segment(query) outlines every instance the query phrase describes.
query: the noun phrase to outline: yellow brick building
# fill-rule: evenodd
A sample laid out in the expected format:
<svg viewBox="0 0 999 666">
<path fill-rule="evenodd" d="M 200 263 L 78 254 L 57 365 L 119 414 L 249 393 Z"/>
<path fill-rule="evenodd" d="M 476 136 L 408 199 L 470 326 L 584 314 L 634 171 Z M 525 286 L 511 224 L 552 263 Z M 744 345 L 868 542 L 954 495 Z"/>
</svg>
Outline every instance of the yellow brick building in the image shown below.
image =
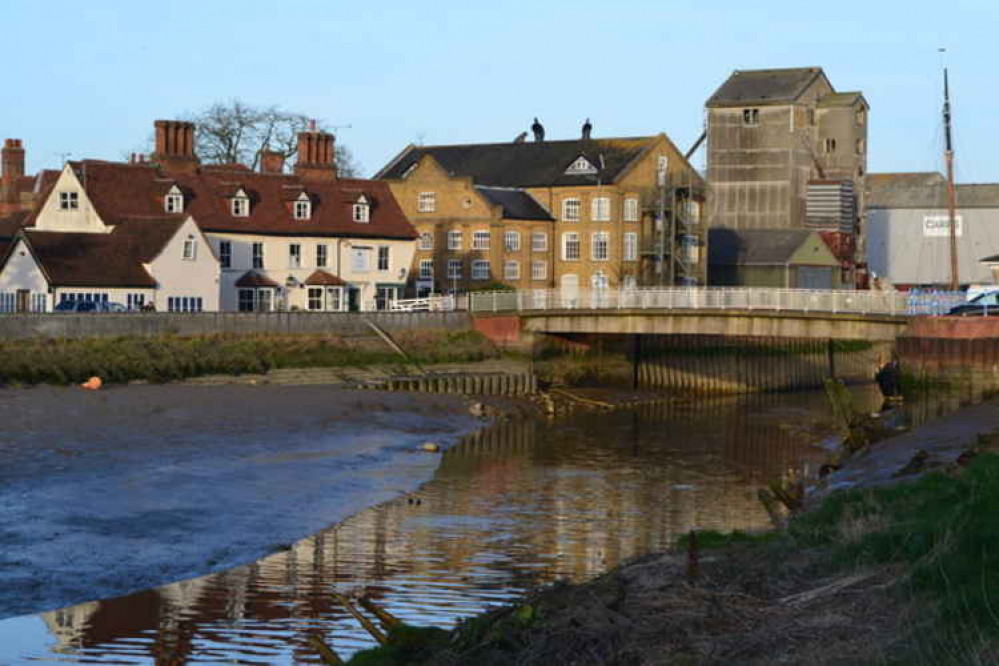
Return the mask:
<svg viewBox="0 0 999 666">
<path fill-rule="evenodd" d="M 641 137 L 592 139 L 584 127 L 584 139 L 546 142 L 538 133 L 533 142 L 439 146 L 409 146 L 375 176 L 388 181 L 396 198 L 421 235 L 413 269 L 413 287 L 424 294 L 429 288 L 427 267 L 433 265 L 434 291 L 461 291 L 496 283 L 516 288 L 626 288 L 645 285 L 705 284 L 707 260 L 706 239 L 700 213 L 703 202 L 704 182 L 665 134 Z"/>
</svg>

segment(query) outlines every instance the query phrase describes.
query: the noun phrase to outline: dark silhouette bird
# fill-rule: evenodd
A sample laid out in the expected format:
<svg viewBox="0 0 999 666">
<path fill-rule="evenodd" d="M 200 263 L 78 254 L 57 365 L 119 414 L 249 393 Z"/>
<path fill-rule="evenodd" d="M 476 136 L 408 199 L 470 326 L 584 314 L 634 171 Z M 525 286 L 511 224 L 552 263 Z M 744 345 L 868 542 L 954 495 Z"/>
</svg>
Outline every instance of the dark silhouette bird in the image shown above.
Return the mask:
<svg viewBox="0 0 999 666">
<path fill-rule="evenodd" d="M 539 121 L 537 117 L 534 117 L 534 121 L 531 128 L 534 134 L 534 138 L 536 142 L 540 142 L 544 141 L 545 133 L 544 127 Z"/>
<path fill-rule="evenodd" d="M 513 143 L 523 143 L 526 139 L 528 133 L 529 132 L 526 131 L 522 132 L 514 139 Z"/>
</svg>

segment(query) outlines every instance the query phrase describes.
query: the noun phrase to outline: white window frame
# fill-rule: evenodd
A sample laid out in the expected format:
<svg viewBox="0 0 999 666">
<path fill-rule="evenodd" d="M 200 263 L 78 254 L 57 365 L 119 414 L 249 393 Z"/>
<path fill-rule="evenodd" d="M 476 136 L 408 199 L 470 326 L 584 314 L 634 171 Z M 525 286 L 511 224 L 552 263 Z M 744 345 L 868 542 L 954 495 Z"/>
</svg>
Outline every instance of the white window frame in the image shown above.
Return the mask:
<svg viewBox="0 0 999 666">
<path fill-rule="evenodd" d="M 594 261 L 608 261 L 610 258 L 610 236 L 609 232 L 601 231 L 599 232 L 594 232 L 591 237 L 591 259 Z"/>
<path fill-rule="evenodd" d="M 562 200 L 561 210 L 562 214 L 561 219 L 567 222 L 578 222 L 581 218 L 581 212 L 582 206 L 581 199 L 577 198 L 567 198 Z"/>
<path fill-rule="evenodd" d="M 265 250 L 264 243 L 260 242 L 253 242 L 251 248 L 251 267 L 254 269 L 265 269 Z"/>
<path fill-rule="evenodd" d="M 419 234 L 418 245 L 418 250 L 431 251 L 434 249 L 434 234 L 431 232 L 423 232 Z"/>
<path fill-rule="evenodd" d="M 355 223 L 370 223 L 370 205 L 365 197 L 362 196 L 352 207 L 352 218 Z"/>
<path fill-rule="evenodd" d="M 472 240 L 472 250 L 489 250 L 491 242 L 491 232 L 479 230 L 477 231 L 473 231 Z"/>
<path fill-rule="evenodd" d="M 302 267 L 302 251 L 300 243 L 290 243 L 288 247 L 288 266 L 293 269 Z"/>
<path fill-rule="evenodd" d="M 304 195 L 294 202 L 293 218 L 297 220 L 309 220 L 311 217 L 311 201 Z"/>
<path fill-rule="evenodd" d="M 434 266 L 433 268 L 434 260 L 432 259 L 421 259 L 419 262 L 419 279 L 424 280 L 434 280 Z"/>
<path fill-rule="evenodd" d="M 504 279 L 509 280 L 520 280 L 520 262 L 516 260 L 509 260 L 504 262 Z"/>
<path fill-rule="evenodd" d="M 74 211 L 79 209 L 79 193 L 75 191 L 59 191 L 59 210 L 64 211 Z"/>
<path fill-rule="evenodd" d="M 638 261 L 638 234 L 635 232 L 625 232 L 623 238 L 623 261 Z"/>
<path fill-rule="evenodd" d="M 312 311 L 321 311 L 324 309 L 325 293 L 325 289 L 322 287 L 318 287 L 308 286 L 306 296 L 307 310 Z"/>
<path fill-rule="evenodd" d="M 197 243 L 195 238 L 188 238 L 184 240 L 182 254 L 182 259 L 185 261 L 196 261 L 197 255 Z"/>
<path fill-rule="evenodd" d="M 548 234 L 545 232 L 532 232 L 532 251 L 537 252 L 546 252 L 548 249 Z"/>
<path fill-rule="evenodd" d="M 436 212 L 436 192 L 418 192 L 417 212 L 421 213 L 431 213 Z"/>
<path fill-rule="evenodd" d="M 591 220 L 601 222 L 610 221 L 611 217 L 611 201 L 609 197 L 603 196 L 595 197 L 591 200 Z"/>
<path fill-rule="evenodd" d="M 463 265 L 463 261 L 460 259 L 449 259 L 447 263 L 447 278 L 450 280 L 458 280 L 462 279 Z"/>
<path fill-rule="evenodd" d="M 328 264 L 328 245 L 321 243 L 316 245 L 316 268 L 325 268 Z"/>
<path fill-rule="evenodd" d="M 231 203 L 231 212 L 233 217 L 249 217 L 250 202 L 248 197 L 241 195 L 239 195 L 232 198 Z"/>
<path fill-rule="evenodd" d="M 390 246 L 378 246 L 377 251 L 377 269 L 382 272 L 390 270 L 391 262 L 391 257 Z"/>
<path fill-rule="evenodd" d="M 519 252 L 521 248 L 521 234 L 517 231 L 506 231 L 504 234 L 504 247 L 507 252 Z"/>
<path fill-rule="evenodd" d="M 477 259 L 472 261 L 471 270 L 471 279 L 473 280 L 482 281 L 490 279 L 491 269 L 489 260 L 483 259 Z"/>
<path fill-rule="evenodd" d="M 536 260 L 532 262 L 531 276 L 532 280 L 547 280 L 547 262 Z"/>
<path fill-rule="evenodd" d="M 230 268 L 232 263 L 232 245 L 231 241 L 225 240 L 221 240 L 219 243 L 219 259 L 221 268 Z"/>
<path fill-rule="evenodd" d="M 639 206 L 639 199 L 634 197 L 629 197 L 624 199 L 623 214 L 623 220 L 626 222 L 636 222 L 640 221 Z"/>
<path fill-rule="evenodd" d="M 562 261 L 579 261 L 581 258 L 581 240 L 579 232 L 566 232 L 562 234 Z M 571 239 L 573 242 L 574 250 L 573 254 L 576 256 L 570 256 L 569 248 Z"/>
<path fill-rule="evenodd" d="M 164 209 L 167 214 L 178 214 L 183 212 L 184 204 L 184 197 L 177 189 L 175 185 L 167 194 L 164 200 Z"/>
<path fill-rule="evenodd" d="M 463 241 L 462 236 L 462 232 L 457 230 L 449 230 L 447 233 L 447 250 L 461 250 Z"/>
</svg>

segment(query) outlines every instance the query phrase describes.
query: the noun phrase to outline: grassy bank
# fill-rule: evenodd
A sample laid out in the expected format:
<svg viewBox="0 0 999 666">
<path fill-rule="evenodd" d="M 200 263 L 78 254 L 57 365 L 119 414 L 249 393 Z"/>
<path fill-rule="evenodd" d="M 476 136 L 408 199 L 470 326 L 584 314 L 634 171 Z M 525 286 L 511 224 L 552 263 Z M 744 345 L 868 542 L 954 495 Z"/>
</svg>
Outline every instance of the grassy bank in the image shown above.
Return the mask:
<svg viewBox="0 0 999 666">
<path fill-rule="evenodd" d="M 518 606 L 495 611 L 466 622 L 451 634 L 411 632 L 393 646 L 357 654 L 349 664 L 369 666 L 469 664 L 489 665 L 628 664 L 981 664 L 999 661 L 999 519 L 999 455 L 981 454 L 966 469 L 933 474 L 903 485 L 833 495 L 815 510 L 792 521 L 786 532 L 763 535 L 701 535 L 696 566 L 682 544 L 677 554 L 650 556 L 619 568 L 585 585 L 558 585 L 531 596 Z"/>
<path fill-rule="evenodd" d="M 132 380 L 163 382 L 204 375 L 263 373 L 271 369 L 313 367 L 363 367 L 379 365 L 403 365 L 403 360 L 382 341 L 375 339 L 346 339 L 333 336 L 309 337 L 243 337 L 208 336 L 204 337 L 122 338 L 21 341 L 0 344 L 0 384 L 79 383 L 96 374 L 106 382 L 124 382 Z M 420 331 L 399 333 L 394 337 L 415 363 L 474 362 L 497 356 L 495 348 L 477 332 Z"/>
</svg>

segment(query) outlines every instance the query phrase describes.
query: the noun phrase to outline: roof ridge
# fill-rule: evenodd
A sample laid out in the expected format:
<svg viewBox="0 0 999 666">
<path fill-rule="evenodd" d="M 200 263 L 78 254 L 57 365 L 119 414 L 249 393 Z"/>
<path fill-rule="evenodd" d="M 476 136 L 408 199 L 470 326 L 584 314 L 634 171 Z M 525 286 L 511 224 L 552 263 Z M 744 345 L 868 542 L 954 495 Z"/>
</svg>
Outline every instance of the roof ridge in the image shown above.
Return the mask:
<svg viewBox="0 0 999 666">
<path fill-rule="evenodd" d="M 580 138 L 574 139 L 558 139 L 552 140 L 515 142 L 511 141 L 499 142 L 475 143 L 440 144 L 414 146 L 414 151 L 443 148 L 456 148 L 502 146 L 518 147 L 523 146 L 533 146 L 549 144 L 563 144 L 584 142 L 619 141 L 628 140 L 632 141 L 643 140 L 653 140 L 660 134 L 652 135 L 619 136 L 607 137 L 599 137 L 587 139 Z"/>
</svg>

